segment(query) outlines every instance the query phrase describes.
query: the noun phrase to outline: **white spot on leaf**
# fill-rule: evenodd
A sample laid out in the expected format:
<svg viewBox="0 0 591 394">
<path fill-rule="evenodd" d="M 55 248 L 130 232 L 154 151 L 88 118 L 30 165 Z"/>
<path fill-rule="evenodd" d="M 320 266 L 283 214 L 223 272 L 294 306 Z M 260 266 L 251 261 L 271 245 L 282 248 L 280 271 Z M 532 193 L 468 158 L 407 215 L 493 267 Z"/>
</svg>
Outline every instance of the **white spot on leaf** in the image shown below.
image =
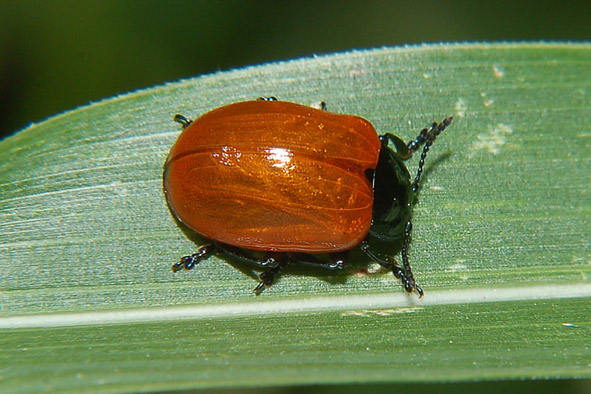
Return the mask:
<svg viewBox="0 0 591 394">
<path fill-rule="evenodd" d="M 493 65 L 492 70 L 493 68 L 493 73 L 495 77 L 500 79 L 504 77 L 505 75 L 505 71 L 498 65 Z"/>
<path fill-rule="evenodd" d="M 508 125 L 500 123 L 493 127 L 489 126 L 489 130 L 487 133 L 479 134 L 476 140 L 472 143 L 471 156 L 473 156 L 476 151 L 484 150 L 495 155 L 500 154 L 500 149 L 506 142 L 506 136 L 513 132 L 512 128 Z"/>
<path fill-rule="evenodd" d="M 463 117 L 465 116 L 465 112 L 467 109 L 467 107 L 465 101 L 461 97 L 456 101 L 455 105 L 455 109 L 458 117 Z"/>
<path fill-rule="evenodd" d="M 483 91 L 480 94 L 480 96 L 484 99 L 483 104 L 485 107 L 489 107 L 493 105 L 494 101 L 494 99 L 492 99 L 487 96 L 487 92 Z"/>
<path fill-rule="evenodd" d="M 461 259 L 457 259 L 455 264 L 452 265 L 447 267 L 446 271 L 449 272 L 459 275 L 457 276 L 464 281 L 467 281 L 469 278 L 469 268 L 464 263 L 465 260 Z"/>
<path fill-rule="evenodd" d="M 412 313 L 417 311 L 423 309 L 422 307 L 402 307 L 400 308 L 387 309 L 365 310 L 356 310 L 346 311 L 342 313 L 342 316 L 360 316 L 364 317 L 377 316 L 387 316 L 395 314 L 408 313 Z"/>
</svg>

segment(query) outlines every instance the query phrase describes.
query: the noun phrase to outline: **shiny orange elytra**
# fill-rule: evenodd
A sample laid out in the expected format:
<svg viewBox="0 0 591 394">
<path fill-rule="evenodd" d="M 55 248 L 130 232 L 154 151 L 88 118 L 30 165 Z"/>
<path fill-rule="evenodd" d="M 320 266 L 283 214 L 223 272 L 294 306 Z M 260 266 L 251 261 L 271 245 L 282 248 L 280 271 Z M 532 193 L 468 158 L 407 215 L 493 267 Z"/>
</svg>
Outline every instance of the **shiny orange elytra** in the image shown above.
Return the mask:
<svg viewBox="0 0 591 394">
<path fill-rule="evenodd" d="M 249 101 L 229 105 L 209 112 L 192 123 L 181 135 L 171 150 L 166 164 L 165 188 L 170 205 L 179 220 L 196 232 L 210 239 L 226 244 L 247 249 L 286 252 L 322 253 L 348 250 L 359 244 L 369 231 L 372 217 L 373 189 L 364 172 L 376 167 L 380 146 L 380 141 L 372 125 L 364 119 L 348 115 L 339 115 L 288 102 Z"/>
<path fill-rule="evenodd" d="M 197 253 L 185 257 L 173 266 L 173 271 L 191 268 L 214 253 L 220 252 L 265 268 L 255 293 L 272 284 L 275 277 L 287 264 L 297 262 L 312 264 L 332 269 L 340 269 L 345 265 L 347 251 L 358 246 L 375 261 L 393 270 L 409 292 L 415 289 L 422 296 L 422 290 L 415 283 L 407 256 L 411 228 L 410 215 L 426 153 L 438 134 L 451 122 L 451 117 L 422 131 L 416 139 L 407 144 L 391 133 L 379 137 L 370 122 L 357 116 L 337 114 L 272 98 L 263 100 L 240 102 L 216 109 L 191 122 L 180 115 L 174 118 L 184 124 L 184 129 L 169 153 L 164 168 L 164 189 L 170 209 L 179 221 L 195 232 L 211 240 L 211 244 L 201 247 Z M 416 179 L 413 183 L 403 162 L 424 142 L 425 146 Z M 375 251 L 397 240 L 402 240 L 403 268 L 398 266 L 393 258 Z M 257 250 L 265 252 L 263 257 L 255 257 Z M 389 141 L 396 147 L 396 153 L 388 147 Z"/>
</svg>

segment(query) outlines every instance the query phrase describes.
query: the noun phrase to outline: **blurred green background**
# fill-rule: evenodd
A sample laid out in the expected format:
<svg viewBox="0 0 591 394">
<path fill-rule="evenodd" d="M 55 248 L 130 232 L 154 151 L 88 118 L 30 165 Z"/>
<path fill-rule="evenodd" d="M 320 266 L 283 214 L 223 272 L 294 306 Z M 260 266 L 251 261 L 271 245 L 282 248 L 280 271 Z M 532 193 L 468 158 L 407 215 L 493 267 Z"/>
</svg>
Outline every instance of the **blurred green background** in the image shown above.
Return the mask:
<svg viewBox="0 0 591 394">
<path fill-rule="evenodd" d="M 591 39 L 591 2 L 521 1 L 435 1 L 307 1 L 238 0 L 234 1 L 114 1 L 56 0 L 50 1 L 0 0 L 0 137 L 62 111 L 117 94 L 182 78 L 255 64 L 353 49 L 444 41 L 505 40 L 586 40 Z"/>
<path fill-rule="evenodd" d="M 264 0 L 220 1 L 145 1 L 0 0 L 0 138 L 28 125 L 65 110 L 121 93 L 183 78 L 256 64 L 355 49 L 445 41 L 564 40 L 589 40 L 591 36 L 591 2 L 519 1 L 471 1 L 463 0 L 441 1 L 272 1 Z M 365 391 L 375 393 L 399 391 L 419 393 L 436 391 L 442 393 L 479 391 L 483 393 L 536 391 L 540 393 L 585 393 L 591 390 L 589 381 L 513 382 L 483 384 L 465 383 L 450 385 L 384 385 L 308 388 L 309 393 L 354 392 Z M 297 392 L 297 388 L 274 389 L 279 393 Z"/>
</svg>

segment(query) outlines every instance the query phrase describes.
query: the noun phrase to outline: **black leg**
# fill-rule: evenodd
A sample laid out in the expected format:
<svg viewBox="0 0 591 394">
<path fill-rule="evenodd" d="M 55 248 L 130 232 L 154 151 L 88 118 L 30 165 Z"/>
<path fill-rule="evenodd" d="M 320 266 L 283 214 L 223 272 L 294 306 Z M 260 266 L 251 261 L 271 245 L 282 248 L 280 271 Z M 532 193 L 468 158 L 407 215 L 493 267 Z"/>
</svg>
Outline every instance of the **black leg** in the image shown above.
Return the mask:
<svg viewBox="0 0 591 394">
<path fill-rule="evenodd" d="M 176 263 L 172 266 L 172 271 L 177 272 L 183 268 L 187 270 L 193 269 L 197 264 L 206 259 L 217 252 L 217 247 L 213 244 L 205 245 L 199 248 L 197 252 L 191 255 L 186 256 L 182 257 L 180 261 Z"/>
<path fill-rule="evenodd" d="M 320 267 L 332 270 L 338 270 L 343 269 L 347 261 L 348 251 L 344 252 L 333 253 L 329 254 L 329 260 L 325 260 L 317 257 L 315 255 L 303 254 L 277 255 L 277 257 L 270 257 L 263 263 L 265 267 L 271 267 L 259 275 L 260 283 L 252 290 L 257 296 L 266 288 L 271 286 L 284 267 L 293 262 Z M 272 260 L 273 264 L 270 264 L 268 260 Z"/>
<path fill-rule="evenodd" d="M 328 260 L 320 258 L 315 255 L 301 253 L 297 254 L 290 254 L 290 258 L 294 261 L 301 264 L 314 266 L 323 268 L 331 270 L 340 270 L 344 268 L 347 262 L 348 258 L 348 251 L 344 251 L 342 252 L 330 253 Z"/>
<path fill-rule="evenodd" d="M 330 256 L 330 262 L 327 267 L 329 269 L 338 269 L 340 270 L 344 268 L 348 260 L 348 250 L 343 252 L 331 253 Z"/>
<path fill-rule="evenodd" d="M 269 268 L 259 275 L 260 283 L 252 291 L 258 296 L 266 287 L 270 287 L 274 282 L 278 275 L 289 262 L 286 254 L 276 253 L 266 253 L 264 258 L 258 259 L 248 254 L 242 249 L 230 246 L 231 245 L 218 245 L 218 249 L 228 255 L 244 262 L 263 268 Z"/>
<path fill-rule="evenodd" d="M 387 133 L 379 137 L 382 142 L 383 149 L 390 143 L 394 146 L 396 152 L 401 159 L 406 160 L 412 156 L 413 151 L 409 149 L 406 142 L 399 137 L 391 133 Z"/>
<path fill-rule="evenodd" d="M 411 270 L 411 279 L 407 276 L 404 269 L 398 266 L 398 264 L 395 259 L 389 257 L 386 259 L 390 262 L 383 264 L 385 263 L 379 263 L 383 266 L 391 270 L 394 276 L 402 282 L 403 286 L 407 292 L 411 293 L 414 288 L 420 296 L 418 297 L 423 297 L 424 293 L 420 287 L 415 283 L 414 278 Z M 415 284 L 411 286 L 411 282 Z"/>
<path fill-rule="evenodd" d="M 366 255 L 379 264 L 384 267 L 391 270 L 396 263 L 394 259 L 389 256 L 385 256 L 372 250 L 366 237 L 359 246 L 361 251 L 363 251 Z"/>
<path fill-rule="evenodd" d="M 278 101 L 278 99 L 276 97 L 272 96 L 265 97 L 263 96 L 256 99 L 259 101 Z"/>
<path fill-rule="evenodd" d="M 359 248 L 373 260 L 382 266 L 392 271 L 394 276 L 398 279 L 400 279 L 406 292 L 410 293 L 415 289 L 421 298 L 424 294 L 422 290 L 416 283 L 414 279 L 408 258 L 408 249 L 410 241 L 410 231 L 407 226 L 412 223 L 408 221 L 405 231 L 402 251 L 403 265 L 404 268 L 399 267 L 396 261 L 393 257 L 386 255 L 382 255 L 372 251 L 367 240 L 362 241 Z"/>
<path fill-rule="evenodd" d="M 266 288 L 271 286 L 274 282 L 276 278 L 285 266 L 289 263 L 289 259 L 284 259 L 280 261 L 279 260 L 279 264 L 263 272 L 259 275 L 260 283 L 252 290 L 257 296 Z"/>
<path fill-rule="evenodd" d="M 183 129 L 185 129 L 193 122 L 182 115 L 178 114 L 175 114 L 173 120 L 176 122 L 181 124 Z"/>
<path fill-rule="evenodd" d="M 241 261 L 248 263 L 261 268 L 273 268 L 279 265 L 282 258 L 282 254 L 278 253 L 266 253 L 264 258 L 259 259 L 254 257 L 246 252 L 242 249 L 228 245 L 222 244 L 217 244 L 217 248 L 223 253 Z"/>
<path fill-rule="evenodd" d="M 192 269 L 203 260 L 216 253 L 223 253 L 237 259 L 259 267 L 269 269 L 258 275 L 261 281 L 253 291 L 257 295 L 261 293 L 264 288 L 271 286 L 279 273 L 290 262 L 287 254 L 273 253 L 267 253 L 264 258 L 258 259 L 248 254 L 241 249 L 227 245 L 215 243 L 216 244 L 205 245 L 199 248 L 197 252 L 191 255 L 182 257 L 180 261 L 174 264 L 172 267 L 173 272 L 177 272 L 182 269 L 188 270 Z"/>
</svg>

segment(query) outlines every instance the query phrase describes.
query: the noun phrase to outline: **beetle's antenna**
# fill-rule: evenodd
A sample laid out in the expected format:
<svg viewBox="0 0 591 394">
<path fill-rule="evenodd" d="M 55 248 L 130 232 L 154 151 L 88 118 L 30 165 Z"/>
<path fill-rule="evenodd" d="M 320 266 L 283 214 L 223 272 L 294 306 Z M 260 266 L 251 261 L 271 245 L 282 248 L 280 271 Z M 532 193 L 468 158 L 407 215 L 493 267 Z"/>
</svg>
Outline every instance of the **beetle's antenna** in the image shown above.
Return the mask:
<svg viewBox="0 0 591 394">
<path fill-rule="evenodd" d="M 438 124 L 434 123 L 430 128 L 426 128 L 421 131 L 415 140 L 411 141 L 408 145 L 408 148 L 413 151 L 417 150 L 421 143 L 425 143 L 421 156 L 416 176 L 412 184 L 412 188 L 413 192 L 417 192 L 426 156 L 431 146 L 434 142 L 436 138 L 445 128 L 451 124 L 454 117 L 450 116 Z"/>
<path fill-rule="evenodd" d="M 437 122 L 435 122 L 429 127 L 423 128 L 419 133 L 415 139 L 411 141 L 407 144 L 407 148 L 410 150 L 411 154 L 415 152 L 420 146 L 422 144 L 425 142 L 428 134 L 430 132 L 437 127 Z"/>
<path fill-rule="evenodd" d="M 420 298 L 422 298 L 424 294 L 422 289 L 417 285 L 413 275 L 412 271 L 408 257 L 408 250 L 410 243 L 411 234 L 412 230 L 412 223 L 409 219 L 405 227 L 404 240 L 401 254 L 402 256 L 403 268 L 398 273 L 394 270 L 394 275 L 398 278 L 402 280 L 406 292 L 410 293 L 413 289 L 416 290 Z"/>
</svg>

